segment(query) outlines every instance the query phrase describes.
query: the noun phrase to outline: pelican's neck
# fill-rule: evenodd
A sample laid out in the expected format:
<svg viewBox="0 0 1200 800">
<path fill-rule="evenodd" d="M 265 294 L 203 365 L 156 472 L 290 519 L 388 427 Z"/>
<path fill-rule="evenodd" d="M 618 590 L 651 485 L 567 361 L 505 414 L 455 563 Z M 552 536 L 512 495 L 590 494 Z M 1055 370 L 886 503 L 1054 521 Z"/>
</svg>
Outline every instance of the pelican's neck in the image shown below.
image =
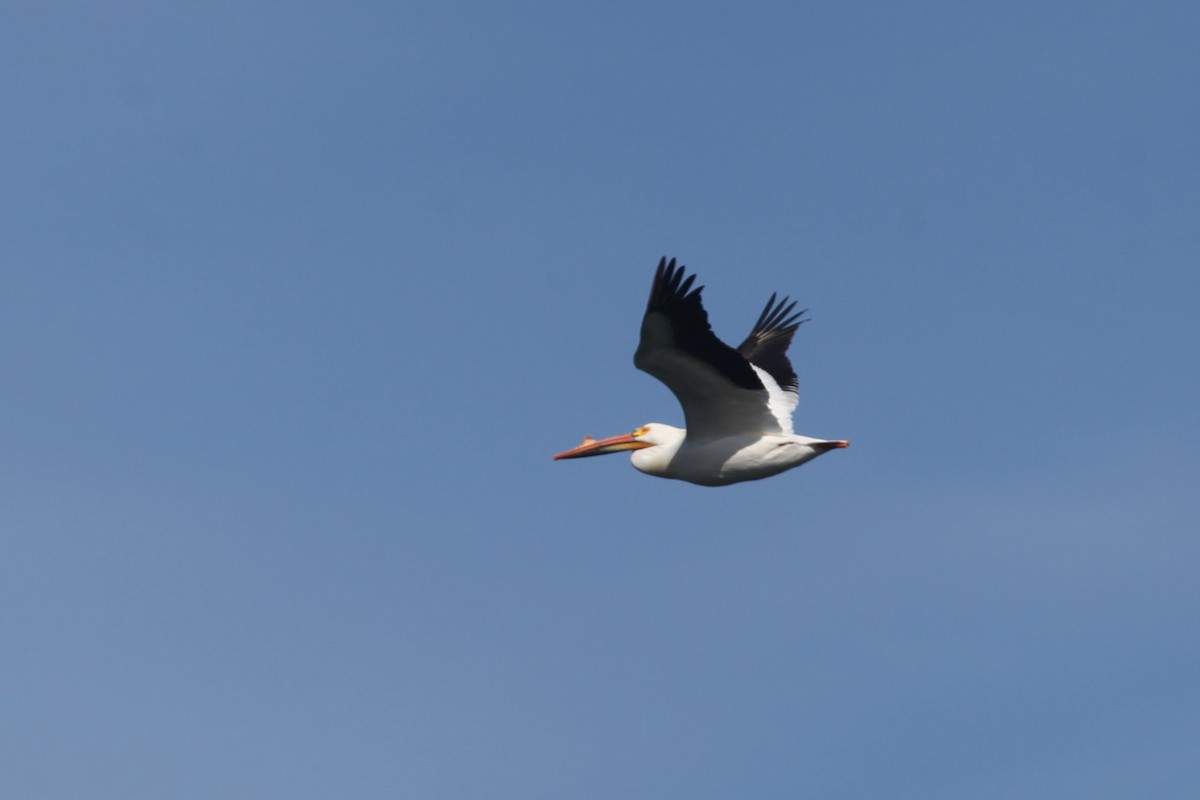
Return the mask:
<svg viewBox="0 0 1200 800">
<path fill-rule="evenodd" d="M 652 442 L 653 446 L 634 451 L 631 455 L 631 462 L 635 468 L 644 473 L 659 476 L 665 476 L 671 462 L 686 439 L 686 430 L 656 422 L 648 435 L 642 437 L 644 441 Z"/>
</svg>

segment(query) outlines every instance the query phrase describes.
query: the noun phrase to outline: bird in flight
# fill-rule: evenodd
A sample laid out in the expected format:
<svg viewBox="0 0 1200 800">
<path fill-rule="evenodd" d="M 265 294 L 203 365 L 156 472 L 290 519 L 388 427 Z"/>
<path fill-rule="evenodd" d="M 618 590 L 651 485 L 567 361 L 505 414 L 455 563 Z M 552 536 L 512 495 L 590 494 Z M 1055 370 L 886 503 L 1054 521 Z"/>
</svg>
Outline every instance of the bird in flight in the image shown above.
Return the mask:
<svg viewBox="0 0 1200 800">
<path fill-rule="evenodd" d="M 786 352 L 806 310 L 795 312 L 796 301 L 771 297 L 747 338 L 735 349 L 722 342 L 712 331 L 701 298 L 702 286 L 692 288 L 695 277 L 664 257 L 658 265 L 642 324 L 640 342 L 634 357 L 635 366 L 662 381 L 676 396 L 683 408 L 686 429 L 651 422 L 632 432 L 600 440 L 586 437 L 580 446 L 554 456 L 554 460 L 580 458 L 630 450 L 632 466 L 647 474 L 709 486 L 719 486 L 769 477 L 801 465 L 833 449 L 848 447 L 850 441 L 817 439 L 793 433 L 792 415 L 798 403 L 798 381 Z"/>
</svg>

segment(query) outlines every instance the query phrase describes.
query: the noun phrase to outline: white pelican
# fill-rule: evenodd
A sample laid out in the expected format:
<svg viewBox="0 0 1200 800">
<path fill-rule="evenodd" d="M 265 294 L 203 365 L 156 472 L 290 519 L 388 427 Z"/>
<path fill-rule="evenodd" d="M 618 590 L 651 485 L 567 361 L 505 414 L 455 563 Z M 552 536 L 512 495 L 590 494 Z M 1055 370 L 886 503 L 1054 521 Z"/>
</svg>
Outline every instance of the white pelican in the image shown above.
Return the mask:
<svg viewBox="0 0 1200 800">
<path fill-rule="evenodd" d="M 633 466 L 646 474 L 709 486 L 718 486 L 768 477 L 798 466 L 833 449 L 848 447 L 849 441 L 816 439 L 793 433 L 792 415 L 798 403 L 798 382 L 786 352 L 805 311 L 793 313 L 796 303 L 772 295 L 747 338 L 736 350 L 719 340 L 712 331 L 700 298 L 703 286 L 692 289 L 695 275 L 685 277 L 685 268 L 664 257 L 659 263 L 641 327 L 641 339 L 634 357 L 635 366 L 662 381 L 677 397 L 683 408 L 686 430 L 660 423 L 649 423 L 630 433 L 597 441 L 588 436 L 580 446 L 554 456 L 554 460 L 593 456 L 629 450 Z"/>
</svg>

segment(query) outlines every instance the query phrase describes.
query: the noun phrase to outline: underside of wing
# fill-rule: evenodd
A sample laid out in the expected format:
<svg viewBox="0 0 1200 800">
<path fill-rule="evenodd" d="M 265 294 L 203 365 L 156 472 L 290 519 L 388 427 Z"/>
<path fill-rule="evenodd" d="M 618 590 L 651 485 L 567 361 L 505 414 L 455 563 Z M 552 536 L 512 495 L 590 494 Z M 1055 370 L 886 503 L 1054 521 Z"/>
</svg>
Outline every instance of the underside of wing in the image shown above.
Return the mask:
<svg viewBox="0 0 1200 800">
<path fill-rule="evenodd" d="M 736 350 L 751 363 L 768 372 L 781 388 L 794 390 L 798 388 L 797 376 L 786 354 L 797 328 L 806 321 L 803 317 L 807 310 L 794 311 L 797 303 L 786 296 L 778 301 L 773 293 L 749 335 Z"/>
<path fill-rule="evenodd" d="M 683 408 L 689 436 L 704 438 L 751 432 L 786 432 L 780 416 L 770 407 L 773 379 L 765 384 L 761 371 L 753 366 L 743 353 L 720 341 L 712 331 L 701 301 L 702 287 L 692 288 L 695 276 L 686 276 L 684 268 L 663 257 L 658 267 L 642 325 L 640 342 L 634 360 L 637 367 L 659 379 L 677 396 Z M 791 427 L 788 417 L 786 431 Z"/>
<path fill-rule="evenodd" d="M 803 317 L 807 309 L 795 311 L 796 302 L 787 297 L 777 301 L 777 295 L 773 293 L 749 335 L 738 348 L 738 352 L 755 367 L 768 374 L 763 382 L 771 396 L 772 410 L 784 421 L 787 431 L 791 432 L 791 417 L 798 404 L 798 378 L 787 355 L 787 350 L 798 327 L 806 321 Z"/>
</svg>

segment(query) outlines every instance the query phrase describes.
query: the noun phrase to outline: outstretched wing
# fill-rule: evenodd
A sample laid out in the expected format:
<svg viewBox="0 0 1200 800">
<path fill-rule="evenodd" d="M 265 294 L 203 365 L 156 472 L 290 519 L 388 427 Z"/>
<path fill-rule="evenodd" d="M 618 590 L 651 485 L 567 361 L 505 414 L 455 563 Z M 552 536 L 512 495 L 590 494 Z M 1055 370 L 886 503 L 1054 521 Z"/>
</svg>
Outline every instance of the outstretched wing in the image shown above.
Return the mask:
<svg viewBox="0 0 1200 800">
<path fill-rule="evenodd" d="M 798 378 L 786 354 L 797 328 L 806 321 L 803 317 L 807 310 L 794 311 L 796 303 L 786 296 L 777 302 L 777 295 L 773 293 L 749 335 L 736 350 L 756 368 L 766 373 L 770 379 L 763 382 L 771 398 L 771 408 L 780 419 L 780 423 L 789 434 L 792 430 L 792 416 L 798 404 Z"/>
<path fill-rule="evenodd" d="M 703 287 L 692 288 L 696 276 L 686 276 L 685 267 L 663 257 L 658 266 L 641 328 L 641 339 L 634 358 L 637 367 L 659 379 L 675 394 L 683 408 L 689 438 L 708 439 L 744 433 L 791 433 L 790 414 L 772 406 L 786 401 L 786 395 L 766 368 L 756 366 L 741 352 L 720 341 L 712 331 L 700 298 Z M 764 346 L 771 348 L 771 333 L 765 330 Z"/>
</svg>

